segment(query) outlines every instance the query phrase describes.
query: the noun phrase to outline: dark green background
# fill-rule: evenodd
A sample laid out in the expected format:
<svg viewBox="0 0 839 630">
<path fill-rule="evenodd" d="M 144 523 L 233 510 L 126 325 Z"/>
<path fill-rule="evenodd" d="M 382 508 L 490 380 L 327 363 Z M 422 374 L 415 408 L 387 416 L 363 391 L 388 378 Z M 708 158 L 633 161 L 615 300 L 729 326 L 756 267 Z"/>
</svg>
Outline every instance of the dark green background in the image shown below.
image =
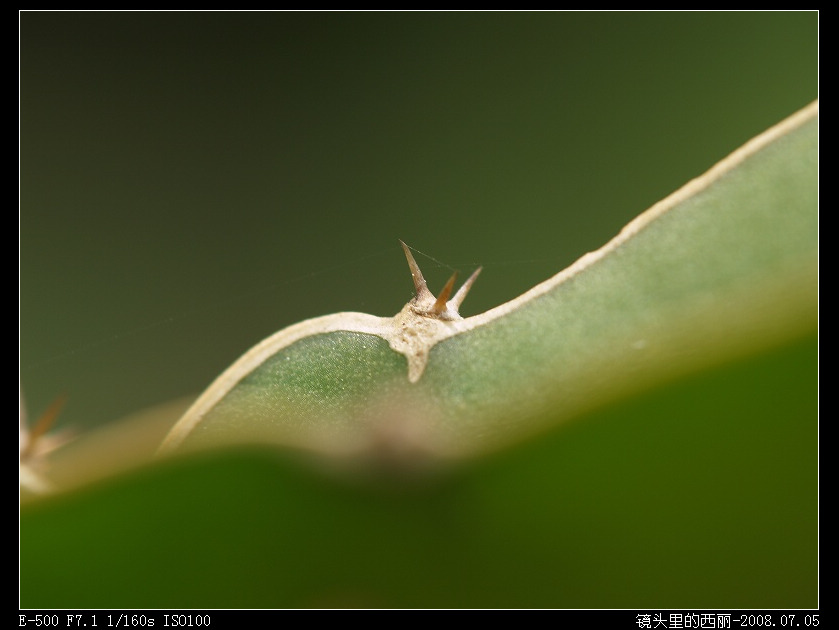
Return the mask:
<svg viewBox="0 0 839 630">
<path fill-rule="evenodd" d="M 305 318 L 346 310 L 392 315 L 413 295 L 398 238 L 464 273 L 483 263 L 485 271 L 462 311 L 473 315 L 514 297 L 613 237 L 626 222 L 755 135 L 817 97 L 818 14 L 808 13 L 84 13 L 21 13 L 20 380 L 31 416 L 37 415 L 62 391 L 70 397 L 60 423 L 75 426 L 102 423 L 155 403 L 199 391 L 248 347 L 282 327 Z M 418 255 L 435 292 L 451 272 Z"/>
</svg>

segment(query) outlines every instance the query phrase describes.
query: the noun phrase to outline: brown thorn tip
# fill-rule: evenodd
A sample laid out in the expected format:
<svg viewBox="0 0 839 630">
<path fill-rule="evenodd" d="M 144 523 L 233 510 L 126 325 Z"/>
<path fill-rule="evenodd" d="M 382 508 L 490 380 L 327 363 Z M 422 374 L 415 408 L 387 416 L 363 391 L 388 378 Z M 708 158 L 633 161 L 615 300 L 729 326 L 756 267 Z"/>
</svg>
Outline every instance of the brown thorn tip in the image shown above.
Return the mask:
<svg viewBox="0 0 839 630">
<path fill-rule="evenodd" d="M 457 277 L 457 272 L 455 272 L 449 279 L 441 291 L 439 296 L 431 309 L 429 309 L 436 313 L 441 313 L 445 311 L 447 303 Z"/>
</svg>

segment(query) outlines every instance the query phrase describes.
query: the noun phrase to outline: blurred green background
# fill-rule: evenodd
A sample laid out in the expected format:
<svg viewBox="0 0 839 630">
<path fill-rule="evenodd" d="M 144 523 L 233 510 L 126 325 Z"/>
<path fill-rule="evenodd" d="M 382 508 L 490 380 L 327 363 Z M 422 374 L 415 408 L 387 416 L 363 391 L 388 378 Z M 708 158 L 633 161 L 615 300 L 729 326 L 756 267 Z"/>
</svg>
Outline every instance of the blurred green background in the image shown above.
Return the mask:
<svg viewBox="0 0 839 630">
<path fill-rule="evenodd" d="M 818 97 L 818 13 L 44 13 L 21 12 L 20 377 L 30 415 L 38 415 L 62 391 L 70 396 L 60 426 L 93 426 L 201 389 L 255 342 L 301 319 L 348 309 L 391 316 L 413 295 L 398 238 L 435 259 L 417 257 L 435 292 L 452 270 L 485 269 L 461 313 L 473 315 L 515 297 L 612 238 L 625 223 L 745 142 Z M 398 492 L 341 483 L 310 471 L 291 457 L 265 453 L 149 470 L 141 476 L 30 508 L 22 522 L 21 603 L 26 606 L 452 606 L 817 606 L 817 349 L 814 337 L 601 411 L 536 441 L 458 471 L 442 481 Z"/>
<path fill-rule="evenodd" d="M 70 397 L 60 424 L 82 426 L 106 422 L 143 407 L 204 389 L 219 372 L 257 341 L 296 321 L 346 309 L 391 316 L 412 296 L 412 285 L 397 238 L 465 273 L 482 263 L 485 271 L 462 311 L 472 315 L 511 299 L 612 238 L 626 222 L 757 134 L 817 97 L 817 13 L 21 13 L 21 18 L 20 356 L 22 388 L 32 417 L 63 391 Z M 418 255 L 434 292 L 451 272 Z"/>
</svg>

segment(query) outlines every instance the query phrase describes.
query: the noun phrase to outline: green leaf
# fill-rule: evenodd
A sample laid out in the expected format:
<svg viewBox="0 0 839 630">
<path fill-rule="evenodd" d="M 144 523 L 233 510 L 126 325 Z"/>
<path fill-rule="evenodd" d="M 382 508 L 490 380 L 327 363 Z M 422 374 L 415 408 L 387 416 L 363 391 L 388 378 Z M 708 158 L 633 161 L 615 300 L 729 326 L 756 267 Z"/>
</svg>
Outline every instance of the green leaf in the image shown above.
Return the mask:
<svg viewBox="0 0 839 630">
<path fill-rule="evenodd" d="M 480 453 L 545 428 L 545 416 L 554 425 L 657 381 L 805 334 L 816 326 L 817 280 L 817 102 L 755 139 L 633 221 L 612 241 L 517 299 L 477 316 L 463 319 L 457 314 L 458 299 L 449 303 L 452 310 L 433 312 L 434 299 L 414 267 L 418 296 L 392 319 L 347 312 L 310 320 L 280 332 L 256 346 L 218 379 L 180 421 L 167 440 L 167 449 L 249 442 L 290 444 L 323 451 L 422 451 L 451 456 Z"/>
</svg>

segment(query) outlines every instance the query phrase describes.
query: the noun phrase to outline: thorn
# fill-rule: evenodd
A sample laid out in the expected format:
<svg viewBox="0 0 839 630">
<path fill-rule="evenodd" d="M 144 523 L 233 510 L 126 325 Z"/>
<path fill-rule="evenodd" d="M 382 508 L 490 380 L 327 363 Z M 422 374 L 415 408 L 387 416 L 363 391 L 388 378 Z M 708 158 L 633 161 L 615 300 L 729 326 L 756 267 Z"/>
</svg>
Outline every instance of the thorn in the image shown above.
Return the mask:
<svg viewBox="0 0 839 630">
<path fill-rule="evenodd" d="M 462 319 L 458 312 L 459 307 L 465 298 L 482 269 L 482 266 L 475 270 L 453 297 L 449 300 L 458 274 L 455 272 L 449 279 L 437 298 L 431 293 L 423 276 L 408 246 L 400 240 L 401 245 L 405 253 L 414 282 L 416 294 L 415 298 L 412 302 L 412 307 L 417 313 L 445 320 L 455 320 Z"/>
<path fill-rule="evenodd" d="M 35 423 L 29 434 L 29 440 L 21 456 L 23 458 L 30 456 L 34 451 L 35 445 L 41 437 L 47 433 L 54 423 L 65 404 L 67 400 L 66 394 L 62 394 L 55 400 L 51 404 Z"/>
<path fill-rule="evenodd" d="M 482 271 L 482 267 L 478 267 L 465 282 L 450 301 L 455 311 L 458 311 L 460 306 L 480 273 Z"/>
<path fill-rule="evenodd" d="M 400 243 L 405 253 L 415 286 L 416 298 L 423 298 L 429 296 L 433 299 L 433 295 L 428 288 L 425 280 L 408 246 L 403 241 L 399 240 Z"/>
<path fill-rule="evenodd" d="M 446 309 L 448 299 L 451 294 L 457 275 L 455 271 L 441 291 L 433 306 L 429 310 L 434 313 L 439 314 L 443 313 Z"/>
</svg>

